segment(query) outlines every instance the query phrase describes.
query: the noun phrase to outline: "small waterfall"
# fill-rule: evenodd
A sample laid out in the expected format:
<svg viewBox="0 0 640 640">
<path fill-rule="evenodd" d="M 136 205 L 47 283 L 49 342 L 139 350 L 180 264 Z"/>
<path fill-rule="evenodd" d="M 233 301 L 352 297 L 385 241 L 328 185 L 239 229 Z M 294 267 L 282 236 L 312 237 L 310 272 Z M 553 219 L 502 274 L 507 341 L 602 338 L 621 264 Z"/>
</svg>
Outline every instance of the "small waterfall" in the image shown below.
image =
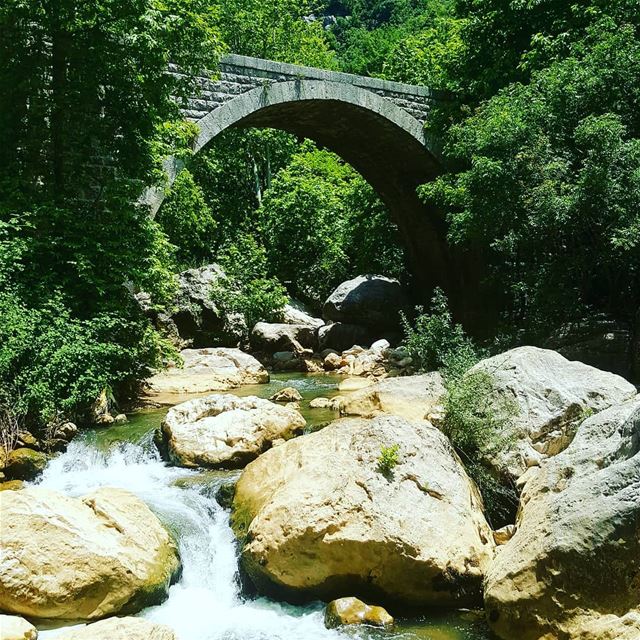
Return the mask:
<svg viewBox="0 0 640 640">
<path fill-rule="evenodd" d="M 243 600 L 238 588 L 236 549 L 228 515 L 211 496 L 216 484 L 199 485 L 188 480 L 196 480 L 198 472 L 167 466 L 148 443 L 115 445 L 106 453 L 85 441 L 77 440 L 70 445 L 67 451 L 49 464 L 40 481 L 40 485 L 74 496 L 81 496 L 100 486 L 122 487 L 139 496 L 156 514 L 178 542 L 183 565 L 181 581 L 171 587 L 168 599 L 164 603 L 141 612 L 140 616 L 171 626 L 181 640 L 334 640 L 345 636 L 340 632 L 324 629 L 322 606 L 295 607 L 263 599 Z M 40 633 L 42 638 L 55 638 L 59 630 Z"/>
</svg>

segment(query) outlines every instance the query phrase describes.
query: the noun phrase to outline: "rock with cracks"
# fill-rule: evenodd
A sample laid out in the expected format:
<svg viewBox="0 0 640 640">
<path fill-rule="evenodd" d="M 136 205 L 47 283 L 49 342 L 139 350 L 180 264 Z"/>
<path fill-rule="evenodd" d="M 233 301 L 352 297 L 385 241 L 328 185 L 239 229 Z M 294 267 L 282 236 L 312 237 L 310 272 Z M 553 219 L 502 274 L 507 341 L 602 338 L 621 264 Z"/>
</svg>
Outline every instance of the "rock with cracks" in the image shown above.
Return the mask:
<svg viewBox="0 0 640 640">
<path fill-rule="evenodd" d="M 242 467 L 273 445 L 274 441 L 290 438 L 301 433 L 306 423 L 298 411 L 252 396 L 242 398 L 229 394 L 214 394 L 207 397 L 191 400 L 178 405 L 169 410 L 162 424 L 162 434 L 170 460 L 176 464 L 187 467 L 232 468 Z"/>
<path fill-rule="evenodd" d="M 441 414 L 446 393 L 441 376 L 437 371 L 422 375 L 391 378 L 385 379 L 357 391 L 347 396 L 341 406 L 341 413 L 345 415 L 351 415 L 370 418 L 383 413 L 396 415 L 409 420 L 430 420 L 433 416 Z"/>
<path fill-rule="evenodd" d="M 581 425 L 574 440 L 565 451 L 545 462 L 540 470 L 528 481 L 523 489 L 515 535 L 499 549 L 487 576 L 485 602 L 491 626 L 500 638 L 530 640 L 561 638 L 565 640 L 638 640 L 640 633 L 640 397 L 592 416 Z"/>
<path fill-rule="evenodd" d="M 48 618 L 74 620 L 91 620 L 121 612 L 134 613 L 165 598 L 170 583 L 180 569 L 175 545 L 157 518 L 142 501 L 128 491 L 111 488 L 101 488 L 81 499 L 73 498 L 43 488 L 31 487 L 22 490 L 0 492 L 0 610 L 33 618 Z"/>
<path fill-rule="evenodd" d="M 493 553 L 492 534 L 485 520 L 480 496 L 445 436 L 428 422 L 412 423 L 396 417 L 380 417 L 373 420 L 342 419 L 317 432 L 297 438 L 271 450 L 246 467 L 237 484 L 232 519 L 234 530 L 242 542 L 241 563 L 260 592 L 296 601 L 319 598 L 328 600 L 349 593 L 384 604 L 395 603 L 412 606 L 470 606 L 481 601 L 483 575 Z M 398 464 L 387 473 L 379 467 L 382 448 L 398 445 Z"/>
<path fill-rule="evenodd" d="M 585 417 L 631 398 L 636 394 L 635 387 L 620 376 L 599 370 L 579 362 L 570 361 L 554 351 L 527 346 L 517 348 L 484 360 L 471 369 L 471 373 L 481 371 L 491 375 L 494 401 L 516 402 L 517 414 L 510 422 L 504 435 L 506 441 L 500 452 L 490 461 L 498 472 L 514 481 L 518 481 L 528 468 L 538 466 L 541 461 L 562 451 L 571 441 L 578 425 Z"/>
</svg>

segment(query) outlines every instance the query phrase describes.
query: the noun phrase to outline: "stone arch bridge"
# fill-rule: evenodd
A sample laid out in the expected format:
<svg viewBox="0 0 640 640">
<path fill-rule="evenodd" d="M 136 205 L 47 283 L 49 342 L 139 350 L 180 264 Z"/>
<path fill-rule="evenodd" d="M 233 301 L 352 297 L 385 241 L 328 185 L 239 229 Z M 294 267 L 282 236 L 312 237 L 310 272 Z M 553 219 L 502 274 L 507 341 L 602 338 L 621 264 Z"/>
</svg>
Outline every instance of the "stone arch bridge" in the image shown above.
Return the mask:
<svg viewBox="0 0 640 640">
<path fill-rule="evenodd" d="M 428 88 L 337 72 L 235 55 L 226 55 L 221 62 L 216 79 L 204 76 L 197 78 L 198 92 L 182 107 L 185 118 L 197 124 L 199 133 L 193 147 L 196 152 L 203 148 L 217 135 L 229 127 L 267 127 L 280 129 L 313 140 L 338 154 L 362 174 L 385 203 L 400 231 L 418 290 L 425 294 L 435 286 L 444 287 L 460 317 L 468 317 L 469 303 L 477 291 L 478 272 L 467 256 L 453 255 L 446 242 L 446 224 L 441 214 L 424 205 L 416 195 L 416 187 L 434 178 L 439 172 L 438 151 L 425 134 L 424 128 L 434 103 L 443 98 Z M 164 191 L 151 188 L 143 198 L 154 214 L 164 198 Z M 178 162 L 169 158 L 164 165 L 171 183 L 181 168 Z"/>
</svg>

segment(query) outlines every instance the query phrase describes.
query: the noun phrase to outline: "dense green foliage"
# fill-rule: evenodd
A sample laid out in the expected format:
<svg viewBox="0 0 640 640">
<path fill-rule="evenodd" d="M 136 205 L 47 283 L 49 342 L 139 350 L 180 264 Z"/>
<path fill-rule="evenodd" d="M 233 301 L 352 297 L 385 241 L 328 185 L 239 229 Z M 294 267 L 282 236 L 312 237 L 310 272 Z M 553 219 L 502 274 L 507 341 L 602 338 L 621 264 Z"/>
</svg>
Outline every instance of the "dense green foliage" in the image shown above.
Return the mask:
<svg viewBox="0 0 640 640">
<path fill-rule="evenodd" d="M 602 311 L 618 320 L 632 321 L 640 302 L 640 15 L 636 0 L 597 0 L 518 2 L 511 0 L 294 0 L 105 0 L 97 4 L 70 0 L 5 0 L 0 6 L 0 366 L 1 403 L 18 407 L 22 416 L 43 423 L 61 413 L 82 415 L 95 392 L 109 386 L 124 396 L 161 356 L 161 345 L 131 300 L 131 292 L 144 288 L 158 305 L 172 297 L 174 272 L 217 260 L 225 267 L 227 278 L 213 294 L 224 311 L 246 315 L 246 321 L 277 318 L 287 291 L 317 305 L 339 280 L 370 271 L 406 278 L 398 236 L 384 206 L 361 177 L 329 151 L 278 131 L 227 131 L 194 158 L 188 152 L 195 128 L 180 121 L 178 98 L 191 91 L 189 73 L 214 68 L 223 50 L 428 85 L 449 93 L 427 124 L 444 149 L 445 174 L 419 190 L 422 198 L 446 212 L 450 244 L 479 253 L 488 264 L 487 279 L 503 293 L 504 325 L 496 329 L 519 339 L 544 338 L 557 324 Z M 453 381 L 472 359 L 473 347 L 437 296 L 434 310 L 418 316 L 407 335 L 407 347 L 423 368 L 444 367 Z M 171 152 L 187 162 L 155 221 L 134 204 L 144 186 L 163 181 L 159 161 Z M 450 414 L 472 434 L 475 418 L 452 405 Z M 165 73 L 169 61 L 188 73 L 181 77 Z M 461 388 L 459 407 L 478 394 Z"/>
<path fill-rule="evenodd" d="M 250 329 L 259 321 L 275 322 L 279 319 L 280 313 L 288 300 L 284 286 L 275 278 L 269 275 L 266 252 L 251 234 L 244 234 L 235 238 L 233 242 L 221 251 L 218 258 L 226 277 L 215 286 L 211 293 L 213 299 L 227 316 L 235 314 L 243 325 L 242 329 L 246 339 Z"/>
<path fill-rule="evenodd" d="M 188 81 L 166 74 L 169 60 L 189 72 L 215 65 L 220 50 L 215 11 L 206 0 L 110 0 L 94 3 L 7 0 L 0 5 L 0 277 L 2 281 L 0 361 L 0 387 L 5 401 L 36 424 L 53 419 L 56 413 L 79 414 L 107 384 L 125 392 L 158 360 L 158 345 L 124 285 L 143 287 L 161 299 L 171 291 L 170 248 L 159 226 L 134 204 L 143 185 L 159 179 L 158 159 L 185 142 L 192 129 L 182 124 L 174 97 L 190 89 Z"/>
<path fill-rule="evenodd" d="M 411 321 L 402 313 L 402 322 L 405 336 L 404 344 L 415 367 L 421 371 L 429 371 L 443 369 L 457 372 L 463 372 L 477 362 L 479 356 L 475 346 L 460 324 L 454 323 L 446 298 L 442 290 L 436 288 L 428 313 L 422 307 L 418 307 L 416 317 Z"/>
<path fill-rule="evenodd" d="M 294 294 L 319 306 L 336 285 L 360 272 L 380 272 L 389 275 L 401 275 L 403 270 L 402 255 L 386 212 L 362 178 L 330 152 L 318 150 L 307 144 L 275 178 L 258 211 L 258 217 L 272 272 L 284 282 L 290 282 Z"/>
<path fill-rule="evenodd" d="M 517 405 L 493 393 L 494 378 L 488 371 L 472 368 L 484 354 L 465 333 L 462 327 L 454 322 L 445 295 L 437 289 L 428 312 L 419 308 L 417 316 L 412 323 L 404 316 L 403 321 L 405 336 L 404 344 L 417 369 L 421 371 L 440 370 L 446 391 L 443 417 L 439 426 L 459 455 L 470 477 L 475 481 L 483 497 L 488 518 L 496 528 L 512 521 L 517 503 L 516 488 L 494 476 L 484 461 L 488 460 L 507 444 L 504 434 L 518 411 Z"/>
</svg>

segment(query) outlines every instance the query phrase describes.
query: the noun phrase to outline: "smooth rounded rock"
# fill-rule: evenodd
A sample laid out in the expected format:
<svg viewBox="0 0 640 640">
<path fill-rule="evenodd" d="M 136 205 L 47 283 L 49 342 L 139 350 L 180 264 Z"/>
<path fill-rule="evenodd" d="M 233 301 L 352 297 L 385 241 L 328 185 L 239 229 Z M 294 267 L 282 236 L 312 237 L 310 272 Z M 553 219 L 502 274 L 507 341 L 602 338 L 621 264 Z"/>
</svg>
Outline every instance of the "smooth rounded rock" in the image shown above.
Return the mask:
<svg viewBox="0 0 640 640">
<path fill-rule="evenodd" d="M 43 471 L 48 461 L 47 455 L 41 452 L 31 449 L 22 447 L 13 450 L 9 452 L 5 460 L 4 472 L 6 477 L 11 480 L 21 480 L 26 481 L 33 480 L 36 476 Z"/>
<path fill-rule="evenodd" d="M 376 328 L 397 327 L 400 321 L 399 314 L 407 305 L 407 299 L 399 282 L 394 279 L 378 275 L 362 275 L 339 285 L 328 298 L 323 307 L 323 317 L 327 320 Z"/>
<path fill-rule="evenodd" d="M 260 592 L 291 600 L 330 599 L 349 593 L 385 604 L 398 602 L 408 606 L 466 606 L 480 602 L 484 572 L 493 552 L 493 539 L 482 512 L 482 499 L 444 435 L 429 423 L 408 422 L 397 417 L 385 416 L 372 420 L 342 419 L 321 430 L 289 441 L 269 451 L 246 467 L 237 484 L 232 513 L 233 528 L 242 543 L 241 559 L 243 567 Z M 379 469 L 383 450 L 397 444 L 397 464 L 387 472 Z"/>
<path fill-rule="evenodd" d="M 122 489 L 101 488 L 80 499 L 37 487 L 29 487 L 20 491 L 0 491 L 0 610 L 34 618 L 48 618 L 72 620 L 91 620 L 121 612 L 130 613 L 159 602 L 165 597 L 170 583 L 179 571 L 179 561 L 175 545 L 157 518 L 139 498 Z"/>
<path fill-rule="evenodd" d="M 265 383 L 269 381 L 269 374 L 261 363 L 252 356 L 237 349 L 229 348 L 207 348 L 205 349 L 186 349 L 180 352 L 184 363 L 182 368 L 172 367 L 148 379 L 149 395 L 154 401 L 175 404 L 176 398 L 188 394 L 200 394 L 215 391 L 225 391 L 245 385 Z"/>
<path fill-rule="evenodd" d="M 394 618 L 382 607 L 369 605 L 357 598 L 353 597 L 345 597 L 330 602 L 325 609 L 325 616 L 324 621 L 327 628 L 337 628 L 342 626 L 357 625 L 364 625 L 390 629 L 394 624 Z"/>
</svg>

